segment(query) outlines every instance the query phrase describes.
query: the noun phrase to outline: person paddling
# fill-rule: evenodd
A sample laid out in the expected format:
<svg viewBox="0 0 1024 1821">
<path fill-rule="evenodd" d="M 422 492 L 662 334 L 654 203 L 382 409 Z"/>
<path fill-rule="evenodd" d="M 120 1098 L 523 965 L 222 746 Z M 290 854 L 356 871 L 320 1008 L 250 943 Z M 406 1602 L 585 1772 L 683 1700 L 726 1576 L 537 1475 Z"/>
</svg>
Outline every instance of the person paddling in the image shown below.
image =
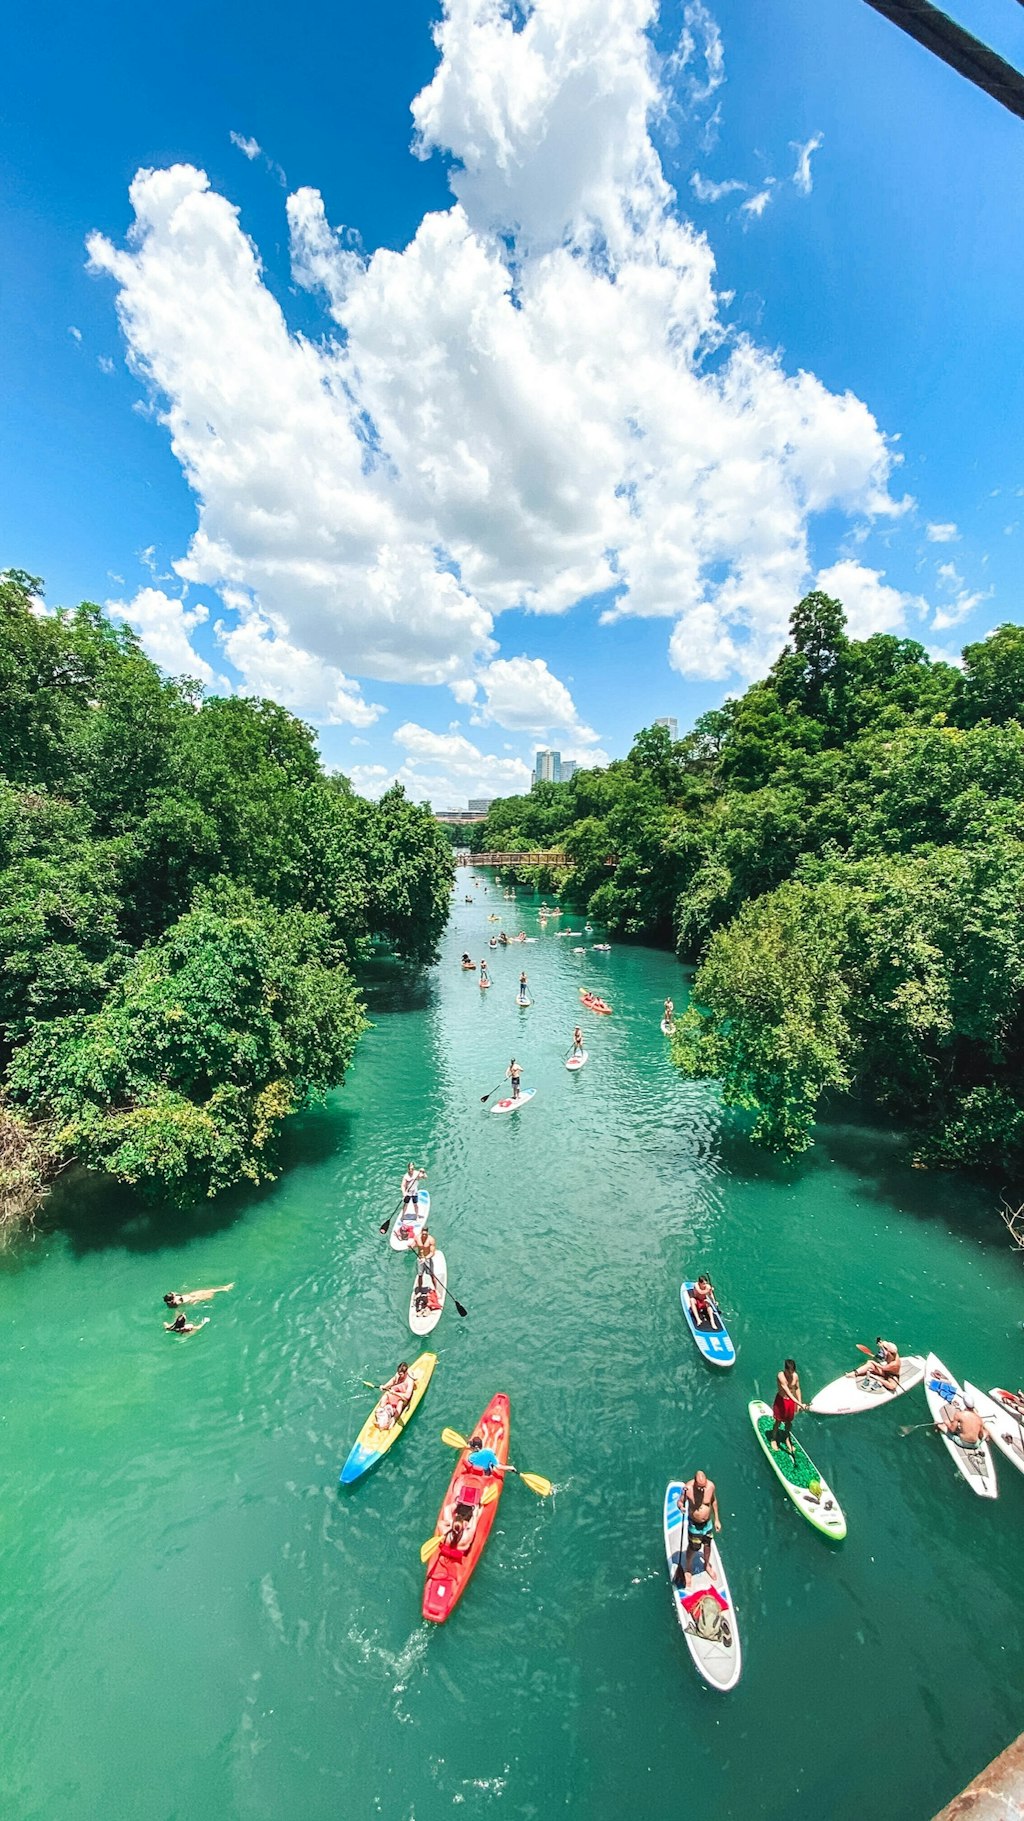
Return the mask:
<svg viewBox="0 0 1024 1821">
<path fill-rule="evenodd" d="M 479 972 L 479 984 L 481 987 L 490 985 L 488 966 L 486 960 L 482 959 L 480 963 Z"/>
<path fill-rule="evenodd" d="M 519 1002 L 523 1004 L 527 1003 L 529 998 L 528 984 L 526 972 L 522 971 L 520 975 L 519 984 Z"/>
<path fill-rule="evenodd" d="M 584 1047 L 583 1036 L 581 1028 L 577 1025 L 574 1030 L 572 1050 L 573 1057 L 578 1057 L 582 1055 Z"/>
<path fill-rule="evenodd" d="M 179 1308 L 204 1302 L 211 1300 L 216 1294 L 225 1292 L 234 1288 L 234 1282 L 224 1285 L 181 1293 L 168 1293 L 164 1295 L 163 1300 L 169 1309 Z"/>
<path fill-rule="evenodd" d="M 985 1423 L 976 1410 L 974 1399 L 968 1392 L 963 1395 L 963 1410 L 957 1410 L 947 1407 L 943 1412 L 942 1420 L 933 1425 L 939 1432 L 945 1434 L 967 1451 L 977 1451 L 990 1439 Z"/>
<path fill-rule="evenodd" d="M 413 1231 L 410 1223 L 415 1218 L 419 1197 L 419 1183 L 425 1179 L 426 1171 L 410 1162 L 401 1184 L 402 1204 L 399 1227 L 400 1236 L 408 1239 Z"/>
<path fill-rule="evenodd" d="M 438 1289 L 433 1260 L 437 1250 L 435 1239 L 425 1225 L 414 1239 L 413 1246 L 417 1259 L 417 1271 L 414 1289 L 415 1308 L 421 1313 L 427 1307 L 429 1296 L 426 1286 L 428 1277 L 435 1297 Z"/>
<path fill-rule="evenodd" d="M 690 1481 L 685 1484 L 677 1502 L 682 1510 L 689 1506 L 688 1540 L 683 1582 L 688 1590 L 692 1582 L 695 1557 L 703 1550 L 702 1571 L 713 1581 L 710 1561 L 713 1533 L 719 1533 L 721 1529 L 715 1485 L 702 1470 L 698 1470 Z"/>
<path fill-rule="evenodd" d="M 876 1352 L 874 1357 L 845 1375 L 857 1379 L 872 1375 L 886 1382 L 898 1381 L 902 1365 L 902 1361 L 897 1347 L 894 1343 L 879 1336 L 876 1340 Z"/>
<path fill-rule="evenodd" d="M 695 1326 L 714 1329 L 724 1325 L 716 1302 L 714 1288 L 708 1277 L 701 1273 L 689 1295 L 689 1303 Z"/>
<path fill-rule="evenodd" d="M 792 1421 L 799 1410 L 808 1408 L 803 1402 L 796 1362 L 791 1358 L 787 1358 L 777 1376 L 777 1388 L 772 1410 L 773 1426 L 767 1438 L 773 1450 L 778 1451 L 780 1432 L 783 1445 L 792 1455 L 793 1451 L 790 1432 Z"/>
<path fill-rule="evenodd" d="M 503 1473 L 508 1469 L 500 1461 L 495 1451 L 484 1444 L 482 1435 L 478 1432 L 470 1438 L 468 1451 L 466 1457 L 466 1465 L 484 1473 L 487 1477 L 497 1473 Z"/>
<path fill-rule="evenodd" d="M 664 1022 L 669 1025 L 674 1024 L 674 1004 L 672 998 L 666 998 L 664 1004 Z"/>
<path fill-rule="evenodd" d="M 393 1427 L 398 1418 L 407 1407 L 415 1391 L 415 1382 L 406 1362 L 400 1362 L 394 1375 L 384 1384 L 379 1387 L 382 1395 L 374 1414 L 374 1422 L 377 1428 L 386 1431 Z"/>
<path fill-rule="evenodd" d="M 513 1056 L 505 1077 L 511 1082 L 511 1098 L 516 1101 L 520 1096 L 522 1069 Z"/>
</svg>

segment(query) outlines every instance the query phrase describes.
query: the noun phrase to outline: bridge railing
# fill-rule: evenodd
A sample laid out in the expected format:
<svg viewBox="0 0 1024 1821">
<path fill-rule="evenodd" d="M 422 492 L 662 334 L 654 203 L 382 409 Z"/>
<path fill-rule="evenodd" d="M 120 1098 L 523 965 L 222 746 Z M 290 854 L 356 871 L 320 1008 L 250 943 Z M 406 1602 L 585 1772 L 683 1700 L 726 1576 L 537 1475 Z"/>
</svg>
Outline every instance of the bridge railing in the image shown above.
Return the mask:
<svg viewBox="0 0 1024 1821">
<path fill-rule="evenodd" d="M 469 865 L 498 867 L 507 866 L 566 868 L 573 866 L 573 859 L 563 850 L 545 850 L 530 852 L 494 852 L 470 853 Z M 603 866 L 614 867 L 617 863 L 617 857 L 611 856 L 604 859 Z"/>
</svg>

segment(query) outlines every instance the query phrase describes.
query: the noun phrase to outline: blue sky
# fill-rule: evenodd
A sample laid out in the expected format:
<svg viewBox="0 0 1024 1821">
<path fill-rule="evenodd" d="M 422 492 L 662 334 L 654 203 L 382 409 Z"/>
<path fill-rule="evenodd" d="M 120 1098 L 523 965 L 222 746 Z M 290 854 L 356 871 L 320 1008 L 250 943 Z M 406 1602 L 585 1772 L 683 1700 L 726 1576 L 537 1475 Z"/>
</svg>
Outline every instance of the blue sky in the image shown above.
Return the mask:
<svg viewBox="0 0 1024 1821">
<path fill-rule="evenodd" d="M 372 792 L 395 775 L 440 806 L 521 785 L 535 746 L 551 743 L 583 759 L 623 753 L 636 729 L 663 712 L 689 721 L 767 667 L 798 593 L 819 581 L 845 599 L 856 631 L 899 630 L 947 653 L 1021 612 L 1024 127 L 856 0 L 821 8 L 731 0 L 654 9 L 649 0 L 540 0 L 504 25 L 486 0 L 397 7 L 104 9 L 99 17 L 60 5 L 42 27 L 23 12 L 4 26 L 0 335 L 3 350 L 2 559 L 44 575 L 51 604 L 92 597 L 133 621 L 157 660 L 222 687 L 270 693 L 318 724 L 324 755 Z M 1024 11 L 1009 0 L 961 0 L 957 16 L 1019 66 L 1024 62 Z"/>
</svg>

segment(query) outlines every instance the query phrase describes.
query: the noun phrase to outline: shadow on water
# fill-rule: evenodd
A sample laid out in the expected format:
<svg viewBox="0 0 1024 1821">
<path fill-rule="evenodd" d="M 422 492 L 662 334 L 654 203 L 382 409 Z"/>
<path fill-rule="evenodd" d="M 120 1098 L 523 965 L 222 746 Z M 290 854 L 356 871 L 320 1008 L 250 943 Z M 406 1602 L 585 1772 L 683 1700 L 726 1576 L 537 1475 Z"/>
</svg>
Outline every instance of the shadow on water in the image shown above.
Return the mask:
<svg viewBox="0 0 1024 1821">
<path fill-rule="evenodd" d="M 259 1186 L 244 1184 L 186 1208 L 143 1201 L 130 1186 L 80 1167 L 69 1170 L 54 1187 L 38 1215 L 32 1230 L 35 1235 L 61 1235 L 76 1256 L 111 1249 L 122 1249 L 137 1254 L 150 1253 L 223 1233 L 278 1191 L 283 1178 L 298 1168 L 316 1168 L 333 1156 L 343 1156 L 351 1142 L 352 1116 L 334 1093 L 326 1105 L 313 1107 L 286 1124 L 279 1143 L 275 1179 Z M 14 1264 L 24 1249 L 15 1243 L 4 1257 Z"/>
<path fill-rule="evenodd" d="M 368 961 L 359 968 L 358 983 L 371 1019 L 390 1013 L 422 1013 L 434 1008 L 438 999 L 437 979 L 430 970 L 403 963 L 393 957 L 381 956 Z"/>
</svg>

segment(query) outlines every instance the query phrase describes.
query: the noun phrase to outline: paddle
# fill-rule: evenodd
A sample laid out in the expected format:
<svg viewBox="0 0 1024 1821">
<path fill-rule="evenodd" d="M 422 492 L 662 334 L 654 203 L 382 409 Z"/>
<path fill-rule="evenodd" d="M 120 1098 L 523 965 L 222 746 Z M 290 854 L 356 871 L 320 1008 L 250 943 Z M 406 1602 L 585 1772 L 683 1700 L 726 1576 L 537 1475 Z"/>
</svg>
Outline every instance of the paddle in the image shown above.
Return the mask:
<svg viewBox="0 0 1024 1821">
<path fill-rule="evenodd" d="M 933 1421 L 901 1426 L 898 1433 L 903 1437 L 917 1430 L 924 1428 L 932 1428 L 937 1430 L 941 1427 L 937 1422 Z"/>
<path fill-rule="evenodd" d="M 681 1539 L 680 1559 L 673 1574 L 673 1585 L 677 1588 L 681 1586 L 685 1588 L 685 1564 L 688 1551 L 689 1523 L 689 1501 L 685 1499 L 683 1513 L 683 1523 Z"/>
<path fill-rule="evenodd" d="M 886 1376 L 876 1371 L 874 1376 L 887 1391 L 891 1392 L 904 1390 L 898 1377 Z M 863 1343 L 855 1343 L 856 1349 L 860 1351 L 873 1361 L 876 1357 L 875 1350 Z"/>
<path fill-rule="evenodd" d="M 510 1463 L 500 1463 L 501 1471 L 515 1473 L 529 1489 L 541 1497 L 548 1497 L 554 1490 L 552 1482 L 545 1477 L 520 1470 Z M 469 1447 L 469 1440 L 447 1426 L 442 1432 L 442 1441 L 449 1446 L 464 1450 Z"/>
<path fill-rule="evenodd" d="M 442 1537 L 439 1532 L 435 1532 L 432 1537 L 426 1540 L 421 1546 L 419 1554 L 421 1562 L 425 1564 L 432 1560 L 441 1545 Z M 498 1495 L 500 1489 L 494 1484 L 485 1489 L 481 1502 L 481 1507 L 493 1504 Z"/>
<path fill-rule="evenodd" d="M 403 1205 L 404 1197 L 392 1211 L 384 1222 L 379 1227 L 379 1231 L 381 1235 L 386 1235 L 392 1221 L 399 1212 Z"/>
<path fill-rule="evenodd" d="M 506 1076 L 503 1075 L 501 1081 L 488 1093 L 480 1097 L 482 1104 L 485 1104 L 504 1083 Z"/>
</svg>

